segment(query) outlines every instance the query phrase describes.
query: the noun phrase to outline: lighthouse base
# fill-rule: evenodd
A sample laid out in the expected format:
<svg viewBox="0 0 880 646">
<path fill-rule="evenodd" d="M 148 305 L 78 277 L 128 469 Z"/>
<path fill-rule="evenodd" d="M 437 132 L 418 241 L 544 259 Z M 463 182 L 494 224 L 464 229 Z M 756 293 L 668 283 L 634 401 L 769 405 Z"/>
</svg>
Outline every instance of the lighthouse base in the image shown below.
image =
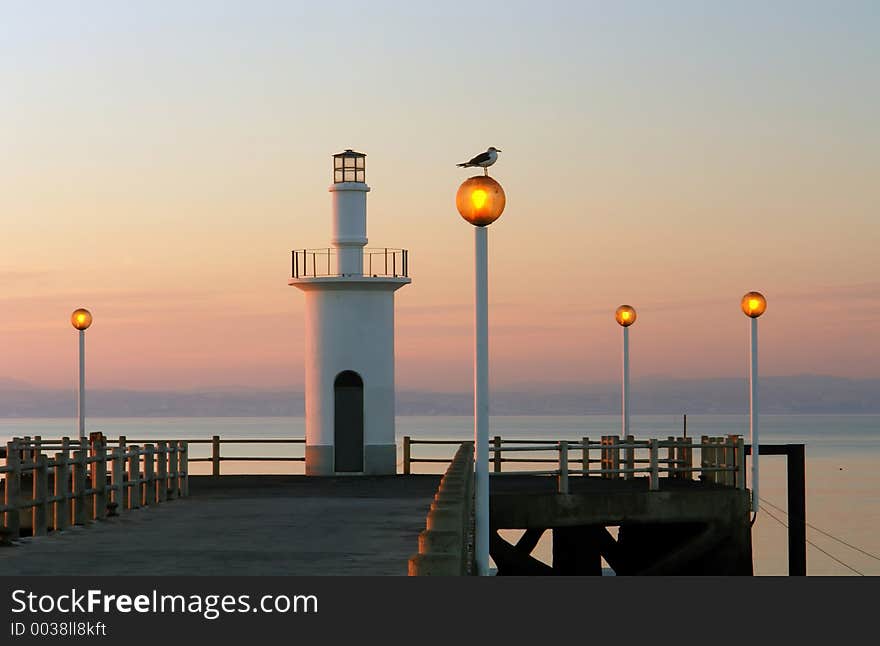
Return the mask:
<svg viewBox="0 0 880 646">
<path fill-rule="evenodd" d="M 336 471 L 334 447 L 330 445 L 307 445 L 305 451 L 305 467 L 306 475 L 322 476 L 347 474 L 380 475 L 395 475 L 397 471 L 397 453 L 396 445 L 364 445 L 363 466 L 363 471 Z"/>
</svg>

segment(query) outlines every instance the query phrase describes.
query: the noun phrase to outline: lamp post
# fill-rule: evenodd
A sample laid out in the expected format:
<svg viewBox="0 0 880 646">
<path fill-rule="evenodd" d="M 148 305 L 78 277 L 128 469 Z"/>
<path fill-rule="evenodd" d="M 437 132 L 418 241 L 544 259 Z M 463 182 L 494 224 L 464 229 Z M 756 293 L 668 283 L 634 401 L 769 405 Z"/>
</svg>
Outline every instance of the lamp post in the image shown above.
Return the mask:
<svg viewBox="0 0 880 646">
<path fill-rule="evenodd" d="M 757 319 L 766 311 L 767 303 L 765 297 L 759 292 L 751 291 L 742 296 L 741 305 L 742 310 L 750 319 L 750 436 L 752 467 L 752 511 L 757 512 L 759 507 L 759 436 L 758 413 L 758 334 Z"/>
<path fill-rule="evenodd" d="M 487 227 L 501 216 L 506 203 L 506 197 L 500 184 L 489 176 L 474 176 L 461 183 L 456 196 L 456 206 L 462 217 L 474 226 L 475 240 L 475 306 L 474 383 L 474 437 L 476 453 L 475 460 L 475 561 L 478 575 L 484 576 L 489 574 L 489 386 L 488 359 L 488 234 Z"/>
<path fill-rule="evenodd" d="M 618 324 L 622 327 L 623 333 L 622 376 L 622 436 L 625 441 L 629 434 L 630 428 L 630 410 L 629 406 L 630 400 L 629 394 L 630 388 L 629 354 L 629 327 L 636 322 L 637 315 L 635 309 L 628 305 L 622 305 L 615 311 L 615 318 Z"/>
<path fill-rule="evenodd" d="M 86 309 L 80 308 L 71 313 L 71 322 L 74 328 L 78 330 L 79 334 L 79 379 L 77 404 L 79 437 L 81 441 L 85 441 L 85 361 L 84 357 L 85 351 L 85 331 L 92 323 L 92 314 Z"/>
</svg>

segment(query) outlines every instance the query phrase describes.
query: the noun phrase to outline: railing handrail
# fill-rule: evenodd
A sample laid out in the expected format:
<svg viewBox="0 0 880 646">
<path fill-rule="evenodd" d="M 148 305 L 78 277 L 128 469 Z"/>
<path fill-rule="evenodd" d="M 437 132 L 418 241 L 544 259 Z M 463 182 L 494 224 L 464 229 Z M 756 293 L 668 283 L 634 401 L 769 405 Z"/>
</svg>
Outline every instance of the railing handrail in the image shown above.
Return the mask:
<svg viewBox="0 0 880 646">
<path fill-rule="evenodd" d="M 490 475 L 557 475 L 559 493 L 568 493 L 570 475 L 631 479 L 637 474 L 648 474 L 650 491 L 659 490 L 660 473 L 675 479 L 692 479 L 695 474 L 712 483 L 745 489 L 745 454 L 743 438 L 739 435 L 720 437 L 701 436 L 698 443 L 693 437 L 668 437 L 664 439 L 637 440 L 632 436 L 605 435 L 599 440 L 590 440 L 587 436 L 575 441 L 562 440 L 506 439 L 496 435 L 489 446 L 490 458 L 494 468 Z M 448 440 L 415 440 L 405 435 L 403 439 L 404 474 L 411 473 L 411 463 L 444 461 L 439 459 L 412 457 L 412 444 L 441 445 L 449 444 Z M 537 464 L 546 463 L 557 464 L 557 469 L 523 470 L 502 472 L 503 463 Z M 554 458 L 538 457 L 504 458 L 503 453 L 539 454 L 543 452 L 554 452 Z M 700 450 L 700 462 L 694 465 L 693 448 Z M 591 450 L 598 447 L 599 459 L 591 457 Z M 572 459 L 572 451 L 578 452 L 581 457 Z M 592 468 L 592 464 L 600 464 L 600 468 Z"/>
<path fill-rule="evenodd" d="M 188 445 L 212 445 L 212 454 L 208 457 L 188 457 L 188 462 L 201 463 L 208 462 L 212 463 L 212 475 L 219 476 L 221 462 L 305 462 L 305 456 L 224 456 L 221 452 L 222 445 L 227 444 L 241 445 L 254 444 L 287 445 L 305 445 L 305 438 L 224 438 L 218 435 L 210 438 L 195 438 L 180 440 Z M 61 450 L 65 447 L 72 452 L 80 448 L 80 440 L 76 438 L 46 439 L 36 436 L 32 437 L 17 438 L 20 449 L 28 451 L 38 448 L 45 450 Z M 102 436 L 106 446 L 128 446 L 173 441 L 153 438 L 141 439 L 133 439 L 122 435 L 115 438 Z M 5 449 L 0 447 L 0 458 L 5 457 Z M 0 474 L 7 472 L 5 467 L 0 467 Z M 84 448 L 89 446 L 87 439 Z"/>
<path fill-rule="evenodd" d="M 8 542 L 20 534 L 21 514 L 30 510 L 33 536 L 47 535 L 50 524 L 55 531 L 116 515 L 127 509 L 133 509 L 188 495 L 188 443 L 177 440 L 161 440 L 111 448 L 102 433 L 92 433 L 86 442 L 78 439 L 74 442 L 68 438 L 44 440 L 40 437 L 14 438 L 6 444 L 4 455 L 6 461 L 0 472 L 4 474 L 3 499 L 0 505 L 0 542 Z M 32 479 L 30 496 L 22 490 L 22 477 L 28 473 Z M 46 451 L 61 448 L 51 456 Z M 50 482 L 54 483 L 53 492 L 49 490 Z"/>
<path fill-rule="evenodd" d="M 322 247 L 320 248 L 313 248 L 291 249 L 292 253 L 314 253 L 323 255 L 329 252 L 331 255 L 339 253 L 337 247 Z M 385 252 L 397 252 L 408 251 L 404 248 L 380 247 L 365 247 L 362 249 L 364 253 L 382 254 Z"/>
<path fill-rule="evenodd" d="M 361 250 L 361 270 L 359 275 L 365 278 L 376 277 L 383 277 L 408 278 L 408 250 L 401 248 L 365 248 Z M 301 278 L 340 277 L 347 275 L 339 272 L 339 266 L 333 267 L 331 259 L 340 255 L 337 249 L 333 247 L 310 249 L 291 249 L 291 276 L 295 279 Z M 374 265 L 374 259 L 377 255 L 379 259 Z"/>
</svg>

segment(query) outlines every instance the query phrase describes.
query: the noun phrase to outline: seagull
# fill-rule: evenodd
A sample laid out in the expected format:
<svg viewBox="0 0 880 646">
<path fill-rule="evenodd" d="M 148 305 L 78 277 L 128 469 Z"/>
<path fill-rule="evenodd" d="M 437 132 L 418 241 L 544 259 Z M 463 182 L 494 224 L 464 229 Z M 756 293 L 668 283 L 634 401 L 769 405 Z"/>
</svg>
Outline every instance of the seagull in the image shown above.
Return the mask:
<svg viewBox="0 0 880 646">
<path fill-rule="evenodd" d="M 488 176 L 488 167 L 492 165 L 497 161 L 498 154 L 502 151 L 493 147 L 489 147 L 486 152 L 481 153 L 472 158 L 468 162 L 457 164 L 458 167 L 481 167 L 484 169 L 484 173 Z"/>
</svg>

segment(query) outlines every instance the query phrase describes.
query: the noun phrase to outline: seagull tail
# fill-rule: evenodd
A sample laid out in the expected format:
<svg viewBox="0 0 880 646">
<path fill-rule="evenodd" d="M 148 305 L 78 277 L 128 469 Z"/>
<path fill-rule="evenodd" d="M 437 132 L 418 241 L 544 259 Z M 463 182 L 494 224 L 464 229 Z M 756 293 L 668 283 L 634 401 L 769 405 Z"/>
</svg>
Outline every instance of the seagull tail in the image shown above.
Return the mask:
<svg viewBox="0 0 880 646">
<path fill-rule="evenodd" d="M 471 164 L 467 163 L 460 163 L 455 166 L 459 167 L 467 167 Z"/>
</svg>

